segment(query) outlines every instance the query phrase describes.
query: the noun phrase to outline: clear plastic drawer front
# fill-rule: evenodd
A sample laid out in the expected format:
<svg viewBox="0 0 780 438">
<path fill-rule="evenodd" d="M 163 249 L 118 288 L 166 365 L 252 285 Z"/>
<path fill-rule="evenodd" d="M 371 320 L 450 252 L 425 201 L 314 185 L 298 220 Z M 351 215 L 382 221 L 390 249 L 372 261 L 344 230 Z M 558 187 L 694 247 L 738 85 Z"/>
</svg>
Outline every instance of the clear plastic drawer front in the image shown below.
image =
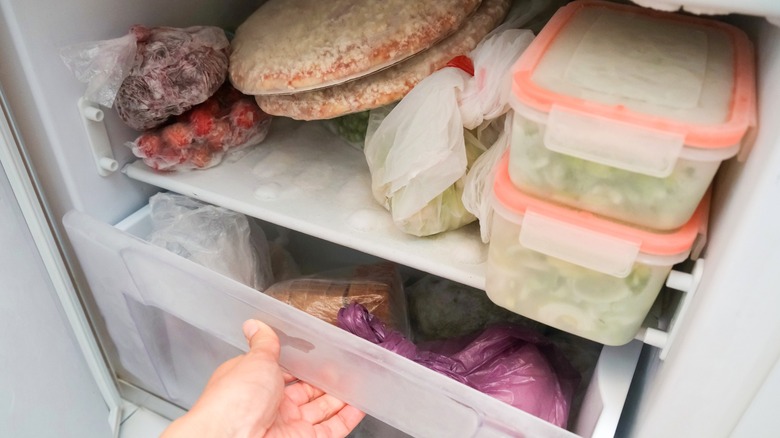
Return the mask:
<svg viewBox="0 0 780 438">
<path fill-rule="evenodd" d="M 119 363 L 114 365 L 121 377 L 140 387 L 186 407 L 193 403 L 215 366 L 247 348 L 240 325 L 248 318 L 258 318 L 274 328 L 282 342 L 281 364 L 293 374 L 345 400 L 385 423 L 416 437 L 456 437 L 541 436 L 562 437 L 575 435 L 363 340 L 248 287 L 83 214 L 71 211 L 63 220 L 88 280 L 111 344 L 108 350 L 115 352 Z M 620 391 L 615 405 L 594 389 L 599 405 L 621 408 L 626 395 Z M 141 230 L 146 226 L 141 213 L 136 223 L 132 216 L 123 227 Z M 580 421 L 591 427 L 600 422 L 598 415 Z M 621 380 L 626 392 L 630 378 Z"/>
</svg>

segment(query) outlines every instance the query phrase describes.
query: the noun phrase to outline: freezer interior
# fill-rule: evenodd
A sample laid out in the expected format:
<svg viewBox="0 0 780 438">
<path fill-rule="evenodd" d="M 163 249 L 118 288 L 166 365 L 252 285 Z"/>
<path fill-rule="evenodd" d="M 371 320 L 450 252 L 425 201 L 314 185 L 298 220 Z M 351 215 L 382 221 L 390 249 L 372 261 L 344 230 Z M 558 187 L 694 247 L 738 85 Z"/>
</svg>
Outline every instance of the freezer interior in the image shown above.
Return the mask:
<svg viewBox="0 0 780 438">
<path fill-rule="evenodd" d="M 263 2 L 139 2 L 124 4 L 81 0 L 47 5 L 1 0 L 0 41 L 4 62 L 0 69 L 3 90 L 56 233 L 60 237 L 87 310 L 108 361 L 123 386 L 125 396 L 141 403 L 147 395 L 171 406 L 157 410 L 172 413 L 191 404 L 206 376 L 218 363 L 245 348 L 240 329 L 242 319 L 258 316 L 275 327 L 283 340 L 283 364 L 293 371 L 361 408 L 379 421 L 370 427 L 387 427 L 417 436 L 454 436 L 524 434 L 532 436 L 611 436 L 615 430 L 634 432 L 633 425 L 659 425 L 670 415 L 682 415 L 669 398 L 691 406 L 705 400 L 712 410 L 696 409 L 691 427 L 707 424 L 714 430 L 735 425 L 740 416 L 727 399 L 713 396 L 710 383 L 718 370 L 696 373 L 723 351 L 715 337 L 728 338 L 731 357 L 752 357 L 762 373 L 729 362 L 728 394 L 747 404 L 775 362 L 779 329 L 767 314 L 772 307 L 764 285 L 772 284 L 772 263 L 778 261 L 770 246 L 779 235 L 767 218 L 777 214 L 772 177 L 780 159 L 776 124 L 762 123 L 775 115 L 780 89 L 774 78 L 780 77 L 780 30 L 762 17 L 735 15 L 718 17 L 746 29 L 756 47 L 760 123 L 752 146 L 724 164 L 716 176 L 700 289 L 686 306 L 686 318 L 676 316 L 684 301 L 679 290 L 664 289 L 647 324 L 663 334 L 675 325 L 674 344 L 643 338 L 622 347 L 603 347 L 580 394 L 582 406 L 565 431 L 354 337 L 238 283 L 142 241 L 148 231 L 148 199 L 159 190 L 173 191 L 259 219 L 269 231 L 280 225 L 298 237 L 301 261 L 312 255 L 305 248 L 318 248 L 322 263 L 348 264 L 371 260 L 391 260 L 415 275 L 429 274 L 476 288 L 483 288 L 485 248 L 473 226 L 428 239 L 415 239 L 393 229 L 386 212 L 372 201 L 363 156 L 320 123 L 274 120 L 268 140 L 236 161 L 206 171 L 168 174 L 153 171 L 136 160 L 124 144 L 136 135 L 105 107 L 97 137 L 104 131 L 118 170 L 101 176 L 92 157 L 95 136 L 78 105 L 84 89 L 61 62 L 58 52 L 65 45 L 120 36 L 132 23 L 175 26 L 210 24 L 232 29 Z M 730 317 L 732 309 L 741 309 L 760 321 L 760 331 L 728 328 L 714 322 Z M 753 272 L 756 287 L 735 298 L 731 289 Z M 773 16 L 772 12 L 746 4 L 740 12 Z M 758 264 L 748 266 L 745 255 L 759 247 Z M 692 262 L 674 268 L 684 273 L 693 272 Z M 736 338 L 749 335 L 755 342 L 739 343 Z M 643 350 L 636 377 L 633 367 Z"/>
</svg>

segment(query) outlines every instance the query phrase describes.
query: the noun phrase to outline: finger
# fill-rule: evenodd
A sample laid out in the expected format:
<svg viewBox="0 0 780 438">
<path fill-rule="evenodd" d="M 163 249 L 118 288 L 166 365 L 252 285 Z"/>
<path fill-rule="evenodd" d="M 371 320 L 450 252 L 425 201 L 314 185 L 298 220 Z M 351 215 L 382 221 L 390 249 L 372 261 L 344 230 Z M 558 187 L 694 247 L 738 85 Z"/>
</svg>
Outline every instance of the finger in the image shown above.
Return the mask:
<svg viewBox="0 0 780 438">
<path fill-rule="evenodd" d="M 315 434 L 317 438 L 339 438 L 347 436 L 365 417 L 365 413 L 350 405 L 346 405 L 333 416 L 319 424 L 314 426 Z"/>
<path fill-rule="evenodd" d="M 285 396 L 295 404 L 295 406 L 302 406 L 323 395 L 324 391 L 304 382 L 299 382 L 285 386 Z"/>
<path fill-rule="evenodd" d="M 300 380 L 296 377 L 285 368 L 282 366 L 279 367 L 282 372 L 283 377 L 286 384 L 289 383 L 294 382 Z"/>
<path fill-rule="evenodd" d="M 280 345 L 278 337 L 272 328 L 258 320 L 251 319 L 244 322 L 242 328 L 245 336 L 249 344 L 250 352 L 261 352 L 269 354 L 274 361 L 278 361 L 280 352 Z"/>
<path fill-rule="evenodd" d="M 300 406 L 301 419 L 312 424 L 317 424 L 331 417 L 345 406 L 346 403 L 328 394 L 324 394 Z"/>
</svg>

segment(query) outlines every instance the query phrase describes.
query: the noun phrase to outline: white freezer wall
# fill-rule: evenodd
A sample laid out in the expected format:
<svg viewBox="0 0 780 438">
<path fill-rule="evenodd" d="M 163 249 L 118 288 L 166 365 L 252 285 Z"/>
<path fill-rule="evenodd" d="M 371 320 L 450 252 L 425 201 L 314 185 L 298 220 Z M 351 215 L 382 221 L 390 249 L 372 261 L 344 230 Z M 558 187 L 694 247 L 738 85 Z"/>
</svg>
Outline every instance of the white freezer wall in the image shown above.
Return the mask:
<svg viewBox="0 0 780 438">
<path fill-rule="evenodd" d="M 647 363 L 643 386 L 636 388 L 641 395 L 628 423 L 621 424 L 622 436 L 653 437 L 715 437 L 728 436 L 737 426 L 766 381 L 771 382 L 770 375 L 780 355 L 780 203 L 780 53 L 780 29 L 757 17 L 746 21 L 757 49 L 759 127 L 756 142 L 745 163 L 729 160 L 720 172 L 714 194 L 714 209 L 710 225 L 704 277 L 674 344 L 664 362 L 657 361 L 657 350 L 650 352 L 652 357 Z M 764 427 L 754 411 L 748 420 L 753 429 L 763 430 L 766 436 L 777 436 L 777 429 L 769 427 L 777 418 L 766 418 Z M 780 399 L 780 387 L 776 384 L 762 393 L 762 398 Z"/>
<path fill-rule="evenodd" d="M 24 438 L 51 436 L 53 431 L 59 431 L 68 436 L 95 437 L 110 436 L 109 411 L 79 348 L 68 320 L 59 304 L 56 291 L 17 201 L 5 170 L 0 162 L 0 270 L 0 280 L 2 295 L 0 303 L 0 389 L 0 436 Z M 2 130 L 3 114 L 0 110 L 0 149 L 9 146 L 5 144 Z"/>
</svg>

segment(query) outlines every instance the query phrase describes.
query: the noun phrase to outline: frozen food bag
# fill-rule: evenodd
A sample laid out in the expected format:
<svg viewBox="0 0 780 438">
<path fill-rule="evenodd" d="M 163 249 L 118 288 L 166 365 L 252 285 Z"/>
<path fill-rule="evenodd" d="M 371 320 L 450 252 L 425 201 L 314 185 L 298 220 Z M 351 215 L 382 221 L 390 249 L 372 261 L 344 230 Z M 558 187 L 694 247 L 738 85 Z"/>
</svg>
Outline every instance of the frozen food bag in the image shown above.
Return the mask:
<svg viewBox="0 0 780 438">
<path fill-rule="evenodd" d="M 508 28 L 502 29 L 482 41 L 467 57 L 455 58 L 449 67 L 439 70 L 418 83 L 390 112 L 372 133 L 367 134 L 364 151 L 371 175 L 373 195 L 377 201 L 391 212 L 395 224 L 406 233 L 423 236 L 458 228 L 475 220 L 476 216 L 464 207 L 462 198 L 465 187 L 465 177 L 476 160 L 493 143 L 481 137 L 484 128 L 509 110 L 508 99 L 511 85 L 509 68 L 533 39 L 531 31 Z"/>
<path fill-rule="evenodd" d="M 421 342 L 444 339 L 468 335 L 479 331 L 490 325 L 498 323 L 511 323 L 542 332 L 548 328 L 543 324 L 521 316 L 497 305 L 490 300 L 484 291 L 433 275 L 426 275 L 405 288 L 410 322 L 414 342 Z"/>
<path fill-rule="evenodd" d="M 491 31 L 499 25 L 508 13 L 512 2 L 508 0 L 483 0 L 478 7 L 453 34 L 426 50 L 392 66 L 368 75 L 336 85 L 309 91 L 281 94 L 255 96 L 262 109 L 270 114 L 302 120 L 332 119 L 349 114 L 363 112 L 399 101 L 420 81 L 434 72 L 444 67 L 454 57 L 468 53 Z M 527 11 L 526 17 L 530 19 L 534 10 L 531 0 L 522 0 L 520 9 Z"/>
<path fill-rule="evenodd" d="M 293 279 L 301 276 L 301 269 L 297 262 L 292 255 L 289 249 L 289 229 L 278 226 L 275 227 L 277 234 L 273 239 L 269 239 L 270 261 L 273 273 L 274 280 L 277 282 Z"/>
<path fill-rule="evenodd" d="M 390 329 L 377 317 L 357 303 L 352 303 L 338 312 L 338 323 L 340 327 L 358 336 L 502 401 L 560 427 L 566 428 L 571 400 L 580 379 L 579 375 L 555 346 L 540 334 L 526 328 L 504 324 L 490 326 L 477 335 L 427 343 L 417 346 L 399 333 Z"/>
<path fill-rule="evenodd" d="M 77 44 L 63 48 L 60 53 L 62 59 L 80 81 L 88 84 L 84 98 L 107 107 L 115 107 L 121 119 L 131 128 L 141 131 L 158 126 L 173 116 L 181 114 L 193 106 L 206 101 L 223 83 L 227 77 L 230 42 L 222 29 L 210 26 L 197 26 L 185 28 L 151 27 L 136 25 L 131 27 L 127 35 L 115 39 Z"/>
<path fill-rule="evenodd" d="M 236 156 L 240 152 L 263 141 L 270 129 L 271 117 L 260 110 L 253 98 L 242 94 L 226 83 L 209 99 L 177 117 L 173 122 L 158 128 L 148 130 L 126 145 L 132 149 L 134 155 L 142 159 L 146 165 L 156 170 L 167 171 L 205 169 L 215 166 L 228 156 Z"/>
<path fill-rule="evenodd" d="M 336 326 L 338 315 L 340 309 L 352 302 L 359 303 L 380 317 L 396 330 L 408 336 L 409 326 L 402 279 L 396 265 L 390 261 L 367 265 L 361 265 L 280 282 L 273 285 L 265 291 L 266 294 Z"/>
<path fill-rule="evenodd" d="M 159 246 L 226 276 L 261 291 L 273 283 L 268 242 L 262 229 L 242 214 L 204 203 L 188 197 L 171 193 L 158 193 L 150 198 L 151 216 L 154 231 L 146 239 L 153 244 Z"/>
<path fill-rule="evenodd" d="M 336 85 L 379 71 L 427 49 L 459 29 L 480 4 L 480 0 L 396 0 L 374 1 L 348 0 L 269 0 L 262 5 L 237 28 L 232 44 L 229 72 L 231 82 L 244 93 L 254 95 L 287 94 Z"/>
</svg>

